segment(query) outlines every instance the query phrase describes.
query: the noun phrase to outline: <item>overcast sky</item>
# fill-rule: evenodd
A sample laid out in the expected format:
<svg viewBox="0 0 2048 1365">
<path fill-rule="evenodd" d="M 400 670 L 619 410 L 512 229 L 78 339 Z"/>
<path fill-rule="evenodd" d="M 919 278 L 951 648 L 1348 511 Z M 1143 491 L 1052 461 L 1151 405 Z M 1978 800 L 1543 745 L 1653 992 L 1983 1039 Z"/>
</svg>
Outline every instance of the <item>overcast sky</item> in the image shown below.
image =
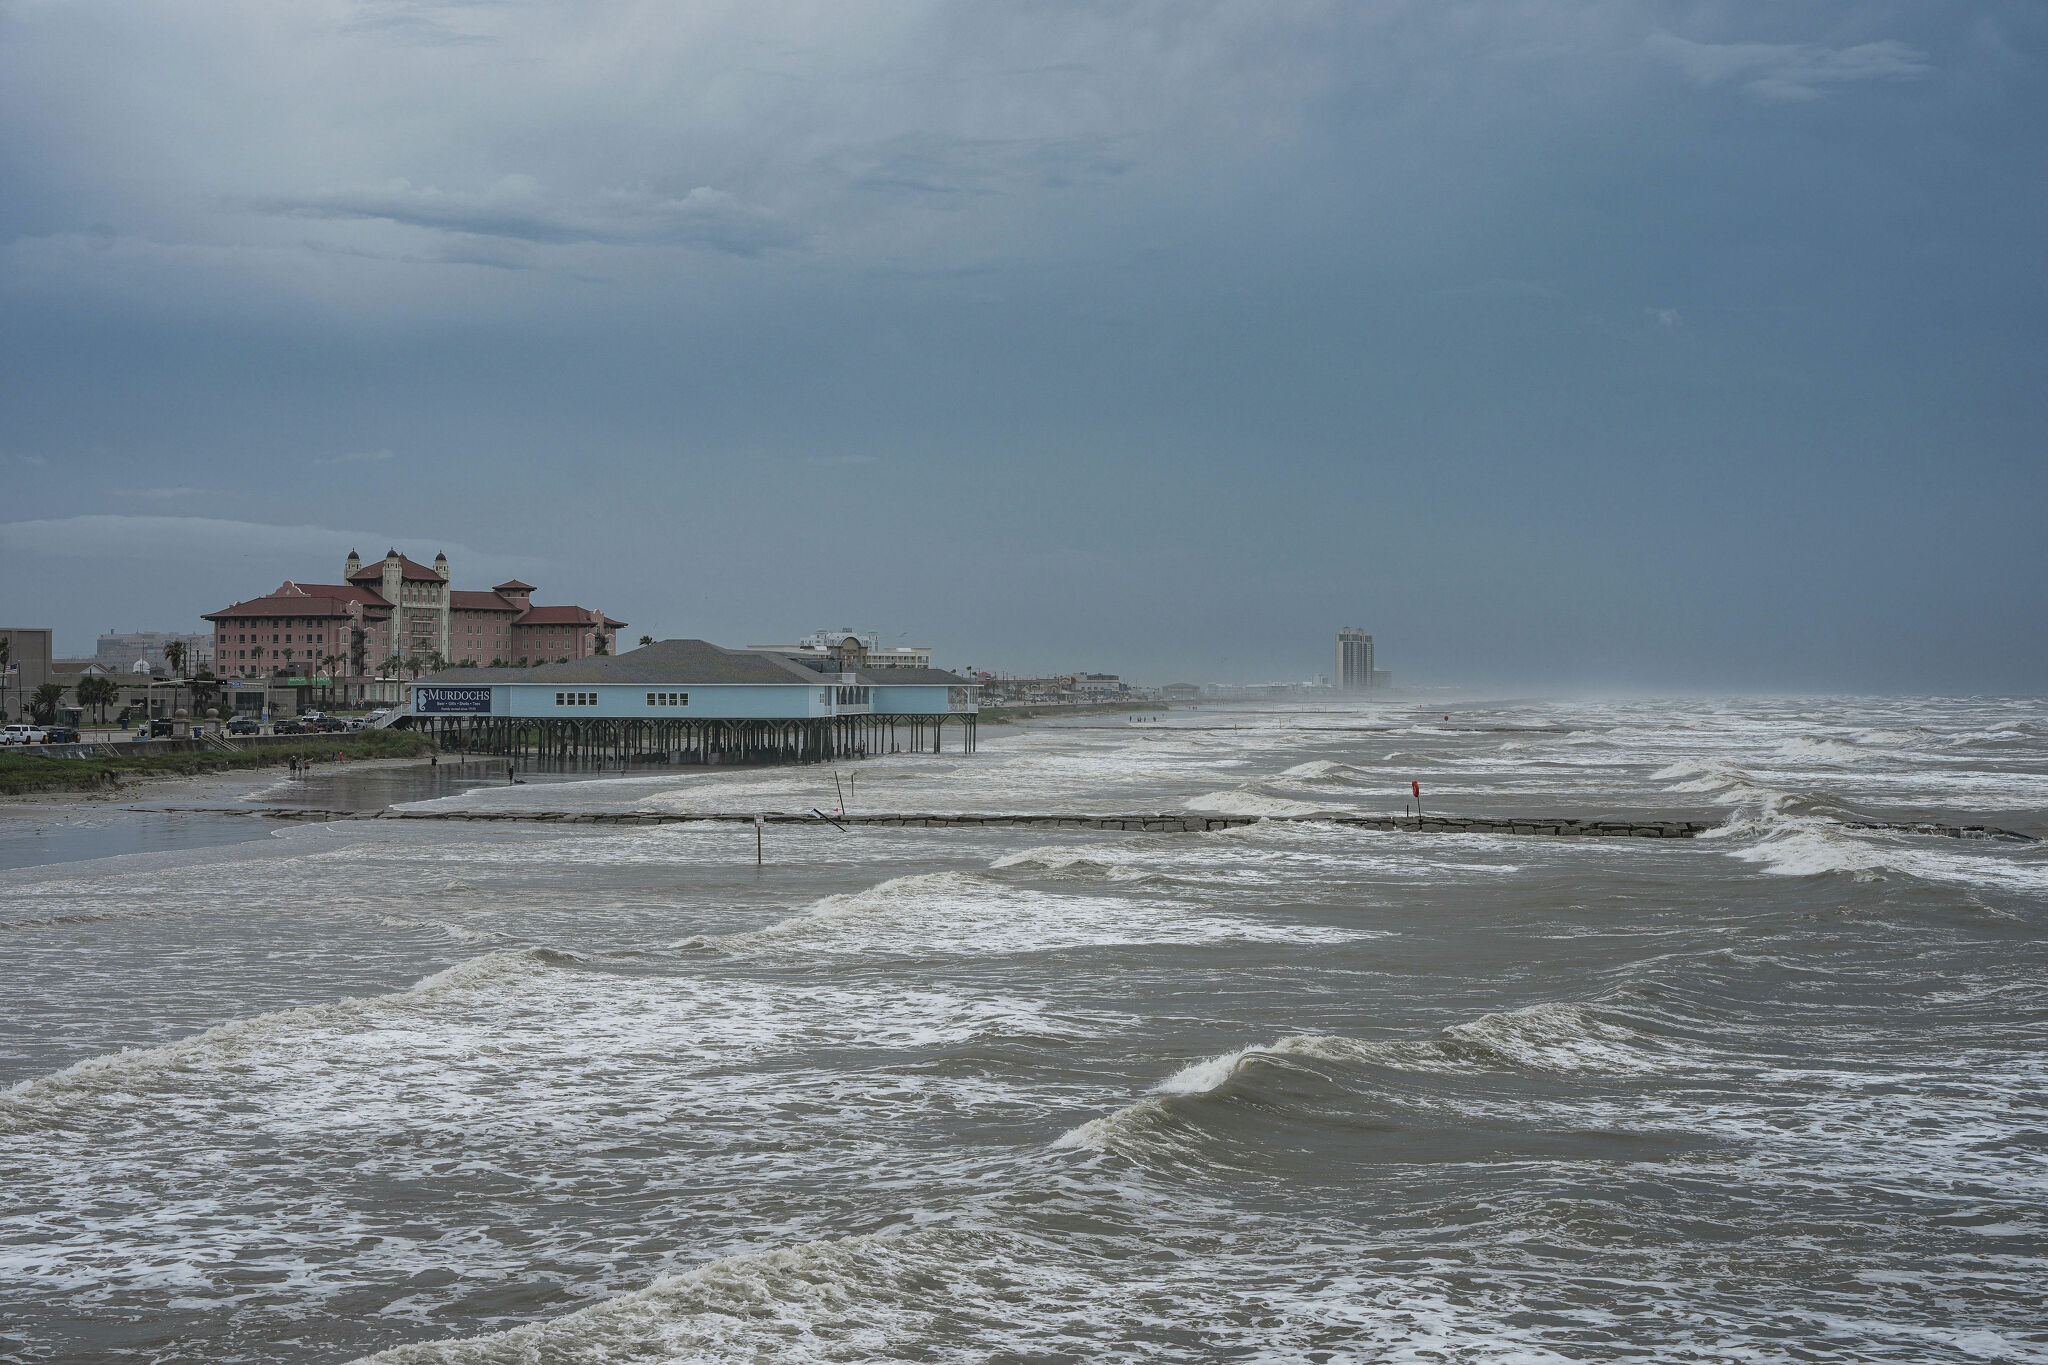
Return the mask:
<svg viewBox="0 0 2048 1365">
<path fill-rule="evenodd" d="M 60 651 L 88 653 L 102 629 L 200 629 L 199 614 L 294 579 L 335 582 L 345 552 L 450 555 L 461 588 L 520 574 L 548 601 L 598 606 L 643 633 L 751 644 L 845 623 L 936 647 L 942 662 L 1020 672 L 1091 667 L 1156 681 L 1283 678 L 1330 671 L 1335 629 L 1363 625 L 1400 681 L 1529 687 L 2041 691 L 2048 674 L 2048 10 L 2038 3 L 1555 2 L 990 4 L 409 3 L 405 0 L 0 0 L 0 624 L 55 626 Z"/>
</svg>

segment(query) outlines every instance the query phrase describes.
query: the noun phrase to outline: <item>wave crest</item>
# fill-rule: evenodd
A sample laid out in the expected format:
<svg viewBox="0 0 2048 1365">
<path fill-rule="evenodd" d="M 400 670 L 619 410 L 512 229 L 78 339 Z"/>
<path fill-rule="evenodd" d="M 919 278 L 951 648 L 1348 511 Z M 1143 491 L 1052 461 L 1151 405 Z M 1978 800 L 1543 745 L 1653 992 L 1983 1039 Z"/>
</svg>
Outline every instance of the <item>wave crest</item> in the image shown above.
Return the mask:
<svg viewBox="0 0 2048 1365">
<path fill-rule="evenodd" d="M 1251 1046 L 1192 1063 L 1154 1085 L 1153 1096 L 1072 1128 L 1054 1141 L 1054 1148 L 1091 1150 L 1135 1157 L 1186 1153 L 1199 1138 L 1199 1126 L 1185 1109 L 1185 1102 L 1214 1096 L 1235 1083 L 1250 1066 L 1311 1061 L 1421 1073 L 1454 1074 L 1519 1071 L 1566 1075 L 1628 1077 L 1670 1072 L 1690 1060 L 1682 1046 L 1633 1027 L 1584 1004 L 1552 1002 L 1489 1014 L 1447 1027 L 1431 1038 L 1415 1040 L 1364 1040 L 1325 1034 L 1289 1035 L 1269 1044 Z"/>
<path fill-rule="evenodd" d="M 489 953 L 427 976 L 407 989 L 383 996 L 357 997 L 237 1019 L 172 1042 L 87 1058 L 53 1073 L 24 1080 L 0 1092 L 0 1132 L 21 1131 L 59 1116 L 71 1102 L 146 1090 L 191 1068 L 233 1062 L 282 1035 L 303 1028 L 367 1023 L 374 1016 L 412 1008 L 429 998 L 453 992 L 502 993 L 547 971 L 582 963 L 575 955 L 538 947 Z"/>
<path fill-rule="evenodd" d="M 1318 814 L 1327 808 L 1314 804 L 1272 795 L 1248 788 L 1219 790 L 1190 798 L 1184 803 L 1185 809 L 1231 815 L 1243 815 L 1259 817 L 1276 816 L 1301 816 Z"/>
</svg>

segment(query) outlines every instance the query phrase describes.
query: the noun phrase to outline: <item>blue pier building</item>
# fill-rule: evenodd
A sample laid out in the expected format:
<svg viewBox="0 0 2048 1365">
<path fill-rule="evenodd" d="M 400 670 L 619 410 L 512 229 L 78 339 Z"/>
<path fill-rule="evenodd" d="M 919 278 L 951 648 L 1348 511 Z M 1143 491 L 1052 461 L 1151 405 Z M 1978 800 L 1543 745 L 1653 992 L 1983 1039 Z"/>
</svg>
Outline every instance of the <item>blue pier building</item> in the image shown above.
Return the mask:
<svg viewBox="0 0 2048 1365">
<path fill-rule="evenodd" d="M 857 650 L 840 653 L 726 649 L 700 639 L 659 641 L 624 653 L 527 668 L 477 668 L 443 671 L 412 683 L 405 723 L 433 735 L 444 749 L 535 760 L 718 763 L 811 762 L 896 752 L 943 752 L 951 728 L 963 753 L 974 750 L 979 695 L 973 682 L 942 669 L 868 668 Z"/>
</svg>

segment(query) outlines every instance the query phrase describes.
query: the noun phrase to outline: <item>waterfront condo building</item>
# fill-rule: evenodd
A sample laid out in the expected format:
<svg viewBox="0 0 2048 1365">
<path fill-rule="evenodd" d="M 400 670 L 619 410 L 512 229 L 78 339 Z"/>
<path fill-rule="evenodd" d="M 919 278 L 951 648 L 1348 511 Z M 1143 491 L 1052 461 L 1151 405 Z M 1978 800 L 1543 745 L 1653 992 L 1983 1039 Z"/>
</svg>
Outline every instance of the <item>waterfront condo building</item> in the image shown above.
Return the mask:
<svg viewBox="0 0 2048 1365">
<path fill-rule="evenodd" d="M 1342 628 L 1337 634 L 1337 686 L 1340 691 L 1353 692 L 1369 690 L 1374 686 L 1374 638 L 1360 627 Z"/>
<path fill-rule="evenodd" d="M 287 581 L 265 596 L 236 603 L 204 617 L 214 628 L 215 672 L 224 679 L 324 675 L 358 680 L 457 665 L 536 664 L 616 653 L 616 632 L 627 624 L 590 607 L 533 605 L 534 586 L 515 579 L 485 591 L 454 590 L 446 555 L 437 555 L 431 568 L 392 551 L 381 561 L 365 565 L 353 549 L 346 558 L 342 584 L 309 584 Z"/>
</svg>

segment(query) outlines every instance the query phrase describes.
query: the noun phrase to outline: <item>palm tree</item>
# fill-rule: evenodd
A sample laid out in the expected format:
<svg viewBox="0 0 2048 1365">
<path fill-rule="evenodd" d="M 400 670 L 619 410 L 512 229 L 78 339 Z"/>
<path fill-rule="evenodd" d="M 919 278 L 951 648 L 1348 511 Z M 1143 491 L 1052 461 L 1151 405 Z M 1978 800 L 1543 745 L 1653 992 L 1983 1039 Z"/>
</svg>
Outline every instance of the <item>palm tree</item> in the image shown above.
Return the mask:
<svg viewBox="0 0 2048 1365">
<path fill-rule="evenodd" d="M 175 676 L 183 678 L 187 653 L 187 647 L 184 642 L 175 640 L 166 644 L 165 649 L 166 660 Z"/>
<path fill-rule="evenodd" d="M 74 694 L 80 706 L 93 708 L 98 723 L 105 724 L 104 710 L 107 703 L 117 698 L 119 693 L 118 685 L 111 679 L 103 676 L 89 674 L 80 678 L 74 689 Z"/>
<path fill-rule="evenodd" d="M 648 634 L 643 634 L 639 639 L 639 645 L 644 646 L 651 645 L 654 641 L 652 636 Z"/>
<path fill-rule="evenodd" d="M 47 682 L 38 686 L 33 693 L 28 709 L 35 722 L 42 725 L 52 725 L 57 720 L 57 710 L 65 689 L 61 683 Z"/>
<path fill-rule="evenodd" d="M 255 664 L 255 671 L 260 674 L 261 670 L 261 661 L 265 653 L 264 647 L 259 644 L 252 647 L 251 652 L 251 657 Z"/>
</svg>

